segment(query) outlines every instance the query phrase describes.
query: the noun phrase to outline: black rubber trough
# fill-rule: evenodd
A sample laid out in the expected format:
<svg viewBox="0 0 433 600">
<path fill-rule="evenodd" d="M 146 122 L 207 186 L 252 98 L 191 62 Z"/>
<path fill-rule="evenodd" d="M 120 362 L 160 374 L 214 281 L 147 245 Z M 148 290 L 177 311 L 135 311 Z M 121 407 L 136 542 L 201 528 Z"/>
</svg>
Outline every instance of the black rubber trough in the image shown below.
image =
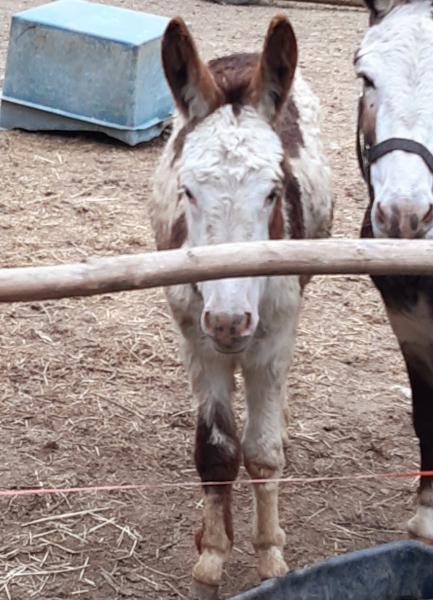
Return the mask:
<svg viewBox="0 0 433 600">
<path fill-rule="evenodd" d="M 300 570 L 291 571 L 286 576 L 267 581 L 255 589 L 236 596 L 231 600 L 433 600 L 433 547 L 413 541 L 401 541 L 342 555 Z"/>
</svg>

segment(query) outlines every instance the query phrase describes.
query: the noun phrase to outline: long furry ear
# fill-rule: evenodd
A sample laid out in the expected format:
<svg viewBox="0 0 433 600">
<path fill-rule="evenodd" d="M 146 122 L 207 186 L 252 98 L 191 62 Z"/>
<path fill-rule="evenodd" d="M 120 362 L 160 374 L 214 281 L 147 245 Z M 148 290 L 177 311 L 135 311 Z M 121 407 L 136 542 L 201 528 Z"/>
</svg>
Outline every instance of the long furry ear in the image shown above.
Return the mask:
<svg viewBox="0 0 433 600">
<path fill-rule="evenodd" d="M 297 63 L 297 44 L 294 32 L 289 22 L 283 15 L 276 17 L 271 21 L 264 44 L 258 68 L 252 80 L 252 99 L 260 111 L 269 121 L 273 120 L 284 103 L 292 83 Z"/>
<path fill-rule="evenodd" d="M 179 16 L 170 21 L 163 37 L 162 44 L 162 59 L 164 71 L 178 109 L 187 119 L 202 118 L 214 110 L 219 104 L 221 94 L 208 67 L 201 61 L 193 39 L 185 23 Z"/>
<path fill-rule="evenodd" d="M 370 13 L 370 24 L 372 25 L 378 22 L 384 17 L 394 8 L 400 4 L 403 4 L 407 2 L 407 0 L 363 0 L 368 9 Z"/>
</svg>

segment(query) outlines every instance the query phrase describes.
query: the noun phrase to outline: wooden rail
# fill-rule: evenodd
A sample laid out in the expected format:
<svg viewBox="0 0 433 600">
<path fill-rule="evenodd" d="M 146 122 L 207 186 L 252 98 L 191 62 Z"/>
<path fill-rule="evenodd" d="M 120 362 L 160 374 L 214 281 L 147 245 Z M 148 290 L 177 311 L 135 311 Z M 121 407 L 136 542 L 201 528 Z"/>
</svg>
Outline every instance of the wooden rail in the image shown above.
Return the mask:
<svg viewBox="0 0 433 600">
<path fill-rule="evenodd" d="M 254 242 L 211 246 L 142 254 L 88 259 L 80 263 L 51 266 L 12 268 L 0 268 L 0 302 L 34 301 L 79 296 L 85 296 L 179 284 L 229 277 L 299 274 L 392 274 L 433 275 L 433 241 L 415 240 L 353 240 L 336 238 L 324 240 L 281 241 Z"/>
</svg>

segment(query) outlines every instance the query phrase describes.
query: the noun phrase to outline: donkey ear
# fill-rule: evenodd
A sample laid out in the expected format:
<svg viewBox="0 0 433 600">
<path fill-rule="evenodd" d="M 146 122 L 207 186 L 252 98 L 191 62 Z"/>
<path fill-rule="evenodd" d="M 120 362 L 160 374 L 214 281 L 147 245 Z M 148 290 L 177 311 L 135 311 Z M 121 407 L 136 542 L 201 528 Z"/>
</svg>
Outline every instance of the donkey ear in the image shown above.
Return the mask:
<svg viewBox="0 0 433 600">
<path fill-rule="evenodd" d="M 253 101 L 268 120 L 272 121 L 282 106 L 289 91 L 294 75 L 297 63 L 297 44 L 294 32 L 288 20 L 283 16 L 277 16 L 271 21 L 265 41 L 259 65 L 252 82 L 253 90 Z"/>
<path fill-rule="evenodd" d="M 203 118 L 218 106 L 220 98 L 220 92 L 208 68 L 201 60 L 192 37 L 182 18 L 176 17 L 170 21 L 163 37 L 162 44 L 162 59 L 164 71 L 178 109 L 186 117 L 190 119 L 197 118 Z"/>
</svg>

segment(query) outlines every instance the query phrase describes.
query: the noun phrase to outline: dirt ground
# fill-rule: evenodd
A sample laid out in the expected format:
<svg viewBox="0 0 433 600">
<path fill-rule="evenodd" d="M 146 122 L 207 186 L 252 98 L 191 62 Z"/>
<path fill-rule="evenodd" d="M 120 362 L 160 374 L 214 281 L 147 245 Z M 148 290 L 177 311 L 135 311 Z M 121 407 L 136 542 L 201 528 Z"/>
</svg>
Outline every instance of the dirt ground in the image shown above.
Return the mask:
<svg viewBox="0 0 433 600">
<path fill-rule="evenodd" d="M 1 383 L 0 488 L 60 487 L 197 480 L 191 454 L 195 416 L 184 372 L 178 358 L 175 335 L 161 290 L 91 298 L 0 306 L 0 371 Z M 321 277 L 308 286 L 295 359 L 289 382 L 292 412 L 285 476 L 349 475 L 417 468 L 417 447 L 411 424 L 407 382 L 397 347 L 380 302 L 367 277 Z M 4 498 L 0 502 L 0 599 L 166 599 L 187 597 L 191 569 L 196 557 L 192 536 L 201 518 L 199 489 L 185 489 Z M 161 140 L 135 149 L 93 137 L 0 132 L 0 226 L 2 242 L 1 266 L 61 263 L 88 256 L 145 251 L 153 248 L 147 213 L 147 202 L 154 168 L 162 147 Z M 180 14 L 189 22 L 206 57 L 259 47 L 270 17 L 281 10 L 290 17 L 299 38 L 300 65 L 322 101 L 324 142 L 332 163 L 336 204 L 335 236 L 357 236 L 367 198 L 354 155 L 355 106 L 358 89 L 352 70 L 352 55 L 368 21 L 365 11 L 280 1 L 279 6 L 229 7 L 198 0 L 110 0 L 115 4 L 170 16 Z M 281 519 L 288 536 L 286 558 L 291 569 L 342 552 L 402 538 L 414 503 L 415 481 L 361 481 L 281 486 Z M 248 486 L 237 486 L 235 494 L 236 544 L 226 574 L 221 597 L 227 598 L 258 583 L 250 537 L 252 506 Z M 5 64 L 10 14 L 41 3 L 37 0 L 0 0 L 0 88 Z M 244 409 L 240 401 L 236 409 L 241 424 Z"/>
</svg>

